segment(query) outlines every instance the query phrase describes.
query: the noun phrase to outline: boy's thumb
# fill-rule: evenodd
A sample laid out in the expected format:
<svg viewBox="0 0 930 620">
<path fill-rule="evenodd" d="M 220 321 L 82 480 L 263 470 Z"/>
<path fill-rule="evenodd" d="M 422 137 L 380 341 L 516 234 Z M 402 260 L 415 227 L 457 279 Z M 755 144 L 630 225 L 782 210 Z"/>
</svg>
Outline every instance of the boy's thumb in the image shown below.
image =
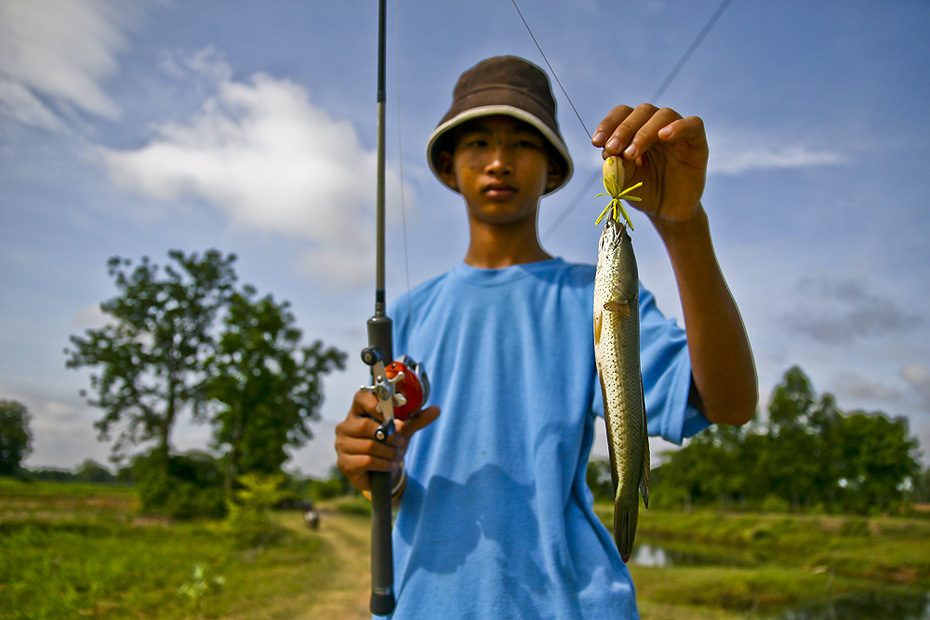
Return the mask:
<svg viewBox="0 0 930 620">
<path fill-rule="evenodd" d="M 438 406 L 431 406 L 422 410 L 414 417 L 405 421 L 401 432 L 408 438 L 418 431 L 421 430 L 436 420 L 440 414 L 440 410 Z"/>
</svg>

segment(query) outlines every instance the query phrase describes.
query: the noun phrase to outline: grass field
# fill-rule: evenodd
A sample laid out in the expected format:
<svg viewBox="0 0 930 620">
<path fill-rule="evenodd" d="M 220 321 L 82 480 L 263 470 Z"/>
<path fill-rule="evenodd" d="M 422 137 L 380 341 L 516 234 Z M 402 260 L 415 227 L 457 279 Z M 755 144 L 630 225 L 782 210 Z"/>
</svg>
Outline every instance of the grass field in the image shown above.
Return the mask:
<svg viewBox="0 0 930 620">
<path fill-rule="evenodd" d="M 641 513 L 637 541 L 654 541 L 673 549 L 677 547 L 692 554 L 696 551 L 709 560 L 701 564 L 654 568 L 630 565 L 644 620 L 664 618 L 742 618 L 763 616 L 781 608 L 845 597 L 864 596 L 908 599 L 930 592 L 930 520 L 908 518 L 758 514 L 709 511 L 680 512 L 647 510 Z M 609 524 L 613 510 L 609 505 L 597 506 L 598 515 Z"/>
<path fill-rule="evenodd" d="M 345 518 L 336 530 L 331 524 L 326 536 L 313 534 L 304 525 L 298 512 L 278 515 L 291 533 L 283 544 L 267 550 L 236 551 L 230 536 L 219 525 L 210 523 L 173 523 L 136 517 L 136 495 L 126 488 L 65 483 L 26 483 L 0 479 L 0 617 L 4 620 L 56 620 L 76 618 L 126 618 L 159 619 L 206 618 L 320 618 L 308 610 L 329 607 L 347 590 L 364 594 L 364 581 L 352 589 L 332 576 L 352 571 L 350 559 L 358 558 L 367 565 L 367 521 L 362 517 Z M 192 574 L 198 563 L 206 569 L 202 579 L 195 579 Z M 180 596 L 177 591 L 185 585 L 192 595 Z M 357 581 L 366 575 L 356 570 L 352 578 Z M 336 614 L 329 617 L 362 618 Z"/>
<path fill-rule="evenodd" d="M 280 620 L 354 620 L 368 617 L 368 518 L 329 507 L 317 532 L 307 529 L 296 511 L 276 516 L 290 532 L 283 543 L 266 549 L 238 551 L 221 525 L 213 523 L 175 523 L 138 517 L 132 489 L 71 483 L 23 482 L 0 479 L 0 620 L 43 620 L 81 618 Z M 638 541 L 659 543 L 668 548 L 700 552 L 711 560 L 700 565 L 657 567 L 631 565 L 644 620 L 687 620 L 759 618 L 783 606 L 879 590 L 907 595 L 930 591 L 930 521 L 918 519 L 796 516 L 705 512 L 678 513 L 648 510 L 641 517 Z M 598 511 L 609 520 L 610 507 L 601 506 Z M 193 575 L 198 564 L 204 572 Z"/>
</svg>

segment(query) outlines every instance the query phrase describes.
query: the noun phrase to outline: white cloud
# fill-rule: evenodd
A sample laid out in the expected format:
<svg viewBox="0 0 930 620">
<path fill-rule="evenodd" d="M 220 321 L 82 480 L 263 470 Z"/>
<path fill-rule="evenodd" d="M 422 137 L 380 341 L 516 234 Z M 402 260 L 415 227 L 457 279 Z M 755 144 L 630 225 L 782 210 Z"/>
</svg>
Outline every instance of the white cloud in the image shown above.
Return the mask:
<svg viewBox="0 0 930 620">
<path fill-rule="evenodd" d="M 927 385 L 930 384 L 930 370 L 925 366 L 918 364 L 913 364 L 902 369 L 901 373 L 903 378 L 911 384 L 915 386 Z"/>
<path fill-rule="evenodd" d="M 139 149 L 126 151 L 104 150 L 103 155 L 114 183 L 164 202 L 174 202 L 189 198 L 201 199 L 225 212 L 235 227 L 309 240 L 304 271 L 323 281 L 342 284 L 360 282 L 371 272 L 372 252 L 360 231 L 372 231 L 376 165 L 376 153 L 363 147 L 351 122 L 339 120 L 309 100 L 307 92 L 295 83 L 260 73 L 238 82 L 220 55 L 206 49 L 182 61 L 168 59 L 163 65 L 178 78 L 182 70 L 193 71 L 215 86 L 215 94 L 206 100 L 198 113 L 184 123 L 169 122 L 156 127 L 156 138 Z M 388 193 L 399 188 L 398 175 L 388 168 Z"/>
<path fill-rule="evenodd" d="M 795 308 L 783 318 L 783 322 L 790 330 L 805 335 L 818 342 L 829 344 L 848 344 L 860 338 L 898 334 L 911 334 L 923 321 L 923 316 L 900 306 L 892 296 L 883 296 L 877 292 L 878 287 L 862 280 L 841 279 L 824 276 L 818 277 L 804 276 L 796 283 L 796 290 L 808 300 L 803 312 Z"/>
<path fill-rule="evenodd" d="M 50 109 L 28 88 L 20 82 L 6 78 L 0 72 L 0 114 L 9 116 L 22 124 L 54 130 L 63 130 L 64 125 L 56 114 Z"/>
<path fill-rule="evenodd" d="M 708 169 L 708 174 L 720 174 L 733 175 L 755 170 L 792 169 L 822 166 L 842 165 L 851 162 L 849 155 L 843 152 L 811 146 L 809 138 L 800 140 L 786 132 L 753 128 L 735 128 L 723 130 L 708 128 L 708 139 L 711 145 L 711 153 Z"/>
<path fill-rule="evenodd" d="M 753 170 L 799 168 L 814 166 L 843 164 L 849 161 L 847 157 L 839 153 L 823 150 L 818 150 L 803 146 L 792 146 L 790 147 L 759 147 L 742 150 L 736 149 L 732 150 L 728 149 L 719 151 L 715 147 L 714 154 L 709 163 L 709 173 L 732 174 L 738 174 Z"/>
<path fill-rule="evenodd" d="M 102 311 L 99 303 L 95 303 L 80 310 L 72 316 L 72 326 L 76 328 L 97 329 L 101 328 L 111 322 L 112 317 L 106 314 Z"/>
<path fill-rule="evenodd" d="M 900 400 L 901 392 L 894 386 L 885 384 L 881 381 L 870 379 L 851 372 L 841 372 L 835 382 L 837 392 L 842 400 L 846 397 L 859 401 L 882 401 L 894 403 Z"/>
<path fill-rule="evenodd" d="M 930 413 L 930 370 L 927 366 L 919 364 L 913 364 L 906 367 L 901 370 L 901 376 L 913 390 L 917 393 L 920 400 L 920 407 L 924 413 Z"/>
<path fill-rule="evenodd" d="M 104 90 L 101 83 L 117 71 L 116 54 L 127 44 L 122 30 L 129 5 L 103 0 L 4 0 L 0 5 L 0 112 L 24 124 L 53 129 L 64 128 L 61 118 L 76 109 L 98 116 L 115 117 L 119 111 L 118 106 Z"/>
<path fill-rule="evenodd" d="M 39 392 L 9 384 L 0 384 L 0 392 L 3 398 L 17 401 L 25 405 L 31 417 L 29 428 L 32 435 L 32 452 L 25 465 L 32 468 L 51 467 L 72 468 L 89 458 L 105 464 L 110 451 L 108 443 L 98 441 L 93 422 L 100 412 L 88 408 L 77 395 L 67 396 Z"/>
</svg>

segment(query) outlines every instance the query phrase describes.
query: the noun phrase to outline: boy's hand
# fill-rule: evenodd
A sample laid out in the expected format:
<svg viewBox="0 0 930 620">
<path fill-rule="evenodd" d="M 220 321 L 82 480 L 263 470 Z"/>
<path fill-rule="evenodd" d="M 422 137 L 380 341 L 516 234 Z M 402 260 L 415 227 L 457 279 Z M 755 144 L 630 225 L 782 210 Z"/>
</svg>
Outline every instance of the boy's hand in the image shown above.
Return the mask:
<svg viewBox="0 0 930 620">
<path fill-rule="evenodd" d="M 702 120 L 695 116 L 684 118 L 673 110 L 666 108 L 660 109 L 650 104 L 643 104 L 634 109 L 622 105 L 613 109 L 599 125 L 592 138 L 592 145 L 603 148 L 605 158 L 610 155 L 622 155 L 626 176 L 624 188 L 642 181 L 644 185 L 633 193 L 643 201 L 629 203 L 658 223 L 686 222 L 700 211 L 700 200 L 704 189 L 709 150 Z"/>
<path fill-rule="evenodd" d="M 395 430 L 386 443 L 381 443 L 374 439 L 375 432 L 378 427 L 381 416 L 377 409 L 377 398 L 368 391 L 360 390 L 355 394 L 351 408 L 345 420 L 336 427 L 335 447 L 337 454 L 337 464 L 353 486 L 364 491 L 370 490 L 369 471 L 393 472 L 398 471 L 407 449 L 411 437 L 418 431 L 432 423 L 439 415 L 439 408 L 434 406 L 425 409 L 415 416 L 403 421 L 395 420 Z"/>
</svg>

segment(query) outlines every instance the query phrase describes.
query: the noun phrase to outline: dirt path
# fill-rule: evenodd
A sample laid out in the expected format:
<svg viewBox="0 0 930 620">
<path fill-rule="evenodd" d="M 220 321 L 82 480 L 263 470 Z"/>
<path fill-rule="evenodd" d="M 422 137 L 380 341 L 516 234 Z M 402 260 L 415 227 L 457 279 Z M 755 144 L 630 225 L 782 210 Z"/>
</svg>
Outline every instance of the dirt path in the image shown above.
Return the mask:
<svg viewBox="0 0 930 620">
<path fill-rule="evenodd" d="M 319 529 L 314 531 L 306 527 L 299 512 L 282 518 L 280 523 L 295 532 L 298 536 L 318 538 L 320 542 L 320 563 L 298 579 L 305 579 L 307 583 L 285 595 L 279 593 L 263 597 L 261 601 L 226 615 L 224 620 L 372 620 L 368 609 L 370 586 L 370 520 L 366 517 L 349 515 L 332 511 L 323 511 Z M 290 582 L 295 580 L 293 567 L 286 567 L 280 577 Z"/>
<path fill-rule="evenodd" d="M 302 615 L 294 616 L 294 620 L 370 620 L 371 615 L 368 609 L 370 586 L 370 521 L 366 518 L 326 511 L 322 513 L 320 528 L 315 532 L 309 531 L 301 522 L 299 532 L 303 535 L 319 535 L 332 555 L 333 570 L 327 577 L 327 586 L 324 593 L 308 607 Z"/>
</svg>

